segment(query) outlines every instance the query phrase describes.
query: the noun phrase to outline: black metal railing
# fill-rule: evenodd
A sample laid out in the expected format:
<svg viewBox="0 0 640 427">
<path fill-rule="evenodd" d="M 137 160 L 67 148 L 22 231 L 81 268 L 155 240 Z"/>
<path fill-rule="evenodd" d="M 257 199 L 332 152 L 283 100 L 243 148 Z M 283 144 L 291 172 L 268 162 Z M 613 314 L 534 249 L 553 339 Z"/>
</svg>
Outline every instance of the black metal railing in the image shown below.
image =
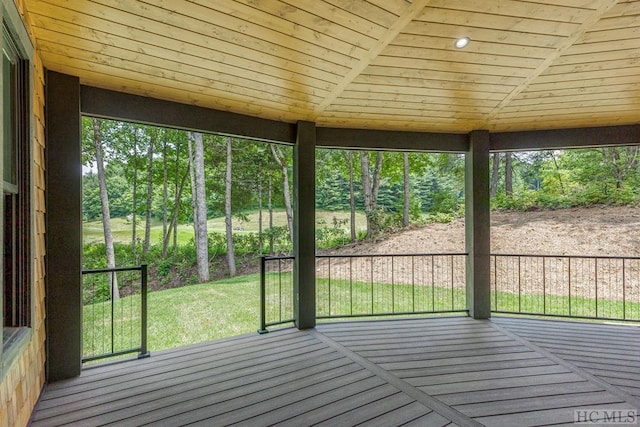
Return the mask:
<svg viewBox="0 0 640 427">
<path fill-rule="evenodd" d="M 492 254 L 491 259 L 491 274 L 492 282 L 491 299 L 492 311 L 500 313 L 514 313 L 563 317 L 640 321 L 640 257 L 543 255 L 503 254 Z"/>
<path fill-rule="evenodd" d="M 466 311 L 465 271 L 466 253 L 438 254 L 316 255 L 316 317 L 320 319 L 336 318 L 383 316 Z M 293 322 L 293 257 L 261 257 L 261 332 L 269 326 Z"/>
<path fill-rule="evenodd" d="M 447 312 L 466 311 L 465 273 L 466 253 L 454 253 L 434 254 L 377 254 L 355 255 L 316 255 L 316 301 L 318 318 L 334 318 L 400 315 Z"/>
<path fill-rule="evenodd" d="M 291 256 L 262 256 L 260 267 L 260 328 L 259 332 L 266 332 L 267 327 L 294 322 L 293 303 L 293 264 L 295 257 Z"/>
<path fill-rule="evenodd" d="M 82 271 L 83 279 L 83 311 L 82 326 L 83 348 L 82 359 L 83 363 L 135 353 L 141 358 L 149 355 L 147 347 L 147 264 L 142 266 L 86 270 Z M 113 295 L 117 287 L 117 294 Z"/>
</svg>

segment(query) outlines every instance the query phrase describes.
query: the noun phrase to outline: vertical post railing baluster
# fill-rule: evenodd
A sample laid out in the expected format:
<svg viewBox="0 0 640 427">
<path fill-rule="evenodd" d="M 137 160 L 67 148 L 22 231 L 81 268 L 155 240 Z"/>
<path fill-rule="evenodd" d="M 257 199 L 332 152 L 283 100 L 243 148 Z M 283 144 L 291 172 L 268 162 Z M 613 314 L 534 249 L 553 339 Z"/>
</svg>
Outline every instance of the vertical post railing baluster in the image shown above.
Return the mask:
<svg viewBox="0 0 640 427">
<path fill-rule="evenodd" d="M 278 261 L 278 299 L 279 317 L 279 321 L 282 321 L 282 268 L 282 261 L 280 258 Z"/>
<path fill-rule="evenodd" d="M 432 311 L 435 312 L 435 266 L 434 255 L 431 255 L 431 273 L 432 301 Z"/>
<path fill-rule="evenodd" d="M 113 296 L 114 294 L 116 273 L 112 272 L 110 275 L 110 279 L 111 301 L 111 353 L 115 352 L 114 339 L 114 322 L 115 299 Z"/>
<path fill-rule="evenodd" d="M 370 262 L 371 290 L 371 314 L 375 313 L 374 312 L 374 279 L 374 274 L 373 265 L 374 265 L 373 261 L 373 257 L 370 257 Z"/>
<path fill-rule="evenodd" d="M 391 289 L 392 293 L 391 300 L 391 312 L 395 314 L 395 279 L 394 281 L 395 273 L 395 256 L 391 256 Z"/>
<path fill-rule="evenodd" d="M 148 312 L 147 300 L 148 282 L 148 268 L 147 264 L 142 264 L 141 267 L 141 348 L 139 357 L 143 357 L 148 356 L 148 350 L 147 341 L 148 335 L 147 330 L 148 324 L 148 320 L 147 316 Z"/>
<path fill-rule="evenodd" d="M 569 312 L 569 316 L 571 316 L 572 312 L 572 282 L 571 277 L 572 279 L 571 268 L 571 258 L 569 258 L 568 261 L 568 295 L 569 297 L 568 302 Z"/>
<path fill-rule="evenodd" d="M 493 286 L 494 292 L 493 297 L 495 301 L 494 306 L 496 311 L 498 311 L 498 258 L 495 254 L 493 257 Z"/>
<path fill-rule="evenodd" d="M 353 259 L 351 256 L 349 259 L 349 278 L 350 298 L 350 314 L 353 314 L 353 285 L 352 281 L 353 275 L 353 266 L 352 268 L 353 261 L 352 263 Z"/>
<path fill-rule="evenodd" d="M 522 283 L 520 279 L 522 270 L 521 261 L 520 257 L 518 257 L 518 313 L 522 313 Z"/>
<path fill-rule="evenodd" d="M 622 260 L 622 283 L 623 315 L 623 320 L 626 320 L 626 264 L 626 260 L 624 257 Z"/>
<path fill-rule="evenodd" d="M 411 280 L 412 286 L 412 311 L 415 312 L 415 256 L 411 255 L 411 270 L 412 276 Z"/>
<path fill-rule="evenodd" d="M 332 302 L 331 295 L 331 277 L 332 279 L 331 272 L 331 257 L 328 257 L 328 308 L 328 314 L 330 317 L 331 313 Z"/>
<path fill-rule="evenodd" d="M 266 332 L 266 269 L 266 257 L 261 255 L 260 260 L 260 302 L 261 300 L 260 309 L 260 328 L 259 332 L 262 333 Z"/>
<path fill-rule="evenodd" d="M 546 313 L 546 257 L 543 257 L 543 313 Z"/>
</svg>

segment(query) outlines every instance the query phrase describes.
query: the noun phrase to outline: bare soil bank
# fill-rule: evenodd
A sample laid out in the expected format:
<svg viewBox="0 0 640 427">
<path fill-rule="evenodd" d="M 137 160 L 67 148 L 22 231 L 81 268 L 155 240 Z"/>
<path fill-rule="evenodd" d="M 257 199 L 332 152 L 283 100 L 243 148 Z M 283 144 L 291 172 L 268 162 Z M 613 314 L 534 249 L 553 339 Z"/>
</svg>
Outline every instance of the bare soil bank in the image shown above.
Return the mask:
<svg viewBox="0 0 640 427">
<path fill-rule="evenodd" d="M 550 255 L 581 255 L 640 256 L 640 208 L 629 206 L 596 206 L 596 207 L 524 212 L 495 212 L 491 214 L 491 253 L 541 254 Z M 370 254 L 456 252 L 464 252 L 464 219 L 458 219 L 448 224 L 431 224 L 421 227 L 415 227 L 405 231 L 381 238 L 373 242 L 361 243 L 343 248 L 338 252 Z"/>
</svg>

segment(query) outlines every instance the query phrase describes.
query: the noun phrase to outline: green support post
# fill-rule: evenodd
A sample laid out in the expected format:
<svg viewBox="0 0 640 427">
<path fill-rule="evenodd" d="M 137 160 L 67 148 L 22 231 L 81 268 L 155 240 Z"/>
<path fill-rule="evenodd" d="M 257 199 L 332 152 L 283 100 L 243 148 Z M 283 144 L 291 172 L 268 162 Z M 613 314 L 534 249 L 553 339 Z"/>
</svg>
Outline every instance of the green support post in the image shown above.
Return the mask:
<svg viewBox="0 0 640 427">
<path fill-rule="evenodd" d="M 490 136 L 489 131 L 473 131 L 470 135 L 469 151 L 466 153 L 465 166 L 465 239 L 467 256 L 466 271 L 466 286 L 467 306 L 470 316 L 475 319 L 489 319 L 491 314 L 490 297 L 490 205 L 489 182 L 489 158 Z"/>
<path fill-rule="evenodd" d="M 294 263 L 294 315 L 296 326 L 300 329 L 309 329 L 315 327 L 316 321 L 315 266 L 315 162 L 316 128 L 313 122 L 297 122 L 297 140 L 294 149 L 294 227 L 293 246 L 295 258 Z"/>
</svg>

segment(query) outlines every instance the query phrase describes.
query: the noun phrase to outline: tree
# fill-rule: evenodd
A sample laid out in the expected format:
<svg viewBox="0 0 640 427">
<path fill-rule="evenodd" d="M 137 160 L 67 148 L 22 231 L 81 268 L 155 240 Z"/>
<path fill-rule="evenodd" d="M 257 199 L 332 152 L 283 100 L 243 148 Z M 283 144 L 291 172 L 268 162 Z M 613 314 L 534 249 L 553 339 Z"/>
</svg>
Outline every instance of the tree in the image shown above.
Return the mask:
<svg viewBox="0 0 640 427">
<path fill-rule="evenodd" d="M 236 275 L 236 269 L 234 248 L 233 241 L 232 212 L 232 137 L 226 137 L 226 163 L 225 186 L 225 223 L 226 233 L 227 255 L 227 259 L 229 271 L 229 275 L 232 277 Z"/>
<path fill-rule="evenodd" d="M 193 143 L 193 160 L 191 164 L 191 170 L 193 171 L 192 188 L 192 197 L 194 200 L 194 221 L 196 252 L 198 279 L 200 283 L 209 282 L 208 244 L 207 221 L 206 194 L 204 172 L 204 158 L 203 137 L 202 133 L 193 132 L 189 134 L 190 148 Z M 190 151 L 190 159 L 191 157 L 191 148 Z"/>
<path fill-rule="evenodd" d="M 168 224 L 168 205 L 169 201 L 168 190 L 168 170 L 167 147 L 167 142 L 166 137 L 163 141 L 162 150 L 163 177 L 163 181 L 162 206 L 163 206 L 162 213 L 162 225 L 163 247 L 163 257 L 166 257 L 166 248 L 164 244 L 165 236 L 167 234 Z"/>
<path fill-rule="evenodd" d="M 370 153 L 365 151 L 360 151 L 362 184 L 364 199 L 366 221 L 367 225 L 366 238 L 371 239 L 377 231 L 378 225 L 375 217 L 377 206 L 377 201 L 382 168 L 383 156 L 383 152 L 377 152 L 375 165 L 372 171 L 370 168 Z"/>
<path fill-rule="evenodd" d="M 490 190 L 490 197 L 494 197 L 497 195 L 499 175 L 500 157 L 500 153 L 496 152 L 492 156 L 492 170 Z"/>
<path fill-rule="evenodd" d="M 147 129 L 150 131 L 151 135 L 148 146 L 147 155 L 148 166 L 147 171 L 147 199 L 146 204 L 145 227 L 145 235 L 143 249 L 143 255 L 146 256 L 149 250 L 150 244 L 151 227 L 152 217 L 151 218 L 152 211 L 153 189 L 153 162 L 154 146 L 156 142 L 156 136 L 159 129 Z"/>
<path fill-rule="evenodd" d="M 137 159 L 138 155 L 137 151 L 138 147 L 138 140 L 137 142 L 138 131 L 137 127 L 133 127 L 133 167 L 132 202 L 131 213 L 132 233 L 131 244 L 132 250 L 135 254 L 137 242 L 137 235 L 136 237 L 137 229 L 137 184 L 138 170 Z"/>
<path fill-rule="evenodd" d="M 409 153 L 404 151 L 403 156 L 403 177 L 404 189 L 403 212 L 403 227 L 408 227 L 410 219 L 409 214 L 410 194 L 409 171 Z"/>
<path fill-rule="evenodd" d="M 349 178 L 349 182 L 350 218 L 350 230 L 351 242 L 353 243 L 357 240 L 356 231 L 356 204 L 354 188 L 354 170 L 353 151 L 348 151 Z"/>
<path fill-rule="evenodd" d="M 615 182 L 616 189 L 621 189 L 627 177 L 633 173 L 637 173 L 638 159 L 639 150 L 637 144 L 636 146 L 618 147 L 606 147 L 599 150 L 602 154 L 603 162 L 605 166 L 609 171 Z"/>
<path fill-rule="evenodd" d="M 513 174 L 512 157 L 512 153 L 506 151 L 505 156 L 505 194 L 508 196 L 512 195 L 513 191 Z"/>
<path fill-rule="evenodd" d="M 103 153 L 103 136 L 101 127 L 102 121 L 96 118 L 92 118 L 92 123 L 95 152 L 95 156 L 100 194 L 100 198 L 102 210 L 102 219 L 105 242 L 107 263 L 107 267 L 111 269 L 115 267 L 115 258 L 113 242 L 113 238 L 110 221 L 110 215 L 109 202 L 106 183 Z M 119 291 L 117 277 L 116 273 L 110 273 L 110 293 L 113 300 L 119 299 Z"/>
<path fill-rule="evenodd" d="M 287 158 L 280 147 L 274 144 L 270 144 L 271 151 L 274 159 L 279 166 L 281 170 L 283 182 L 283 191 L 287 220 L 291 242 L 293 242 L 293 210 L 291 200 L 288 171 L 288 165 Z"/>
</svg>

